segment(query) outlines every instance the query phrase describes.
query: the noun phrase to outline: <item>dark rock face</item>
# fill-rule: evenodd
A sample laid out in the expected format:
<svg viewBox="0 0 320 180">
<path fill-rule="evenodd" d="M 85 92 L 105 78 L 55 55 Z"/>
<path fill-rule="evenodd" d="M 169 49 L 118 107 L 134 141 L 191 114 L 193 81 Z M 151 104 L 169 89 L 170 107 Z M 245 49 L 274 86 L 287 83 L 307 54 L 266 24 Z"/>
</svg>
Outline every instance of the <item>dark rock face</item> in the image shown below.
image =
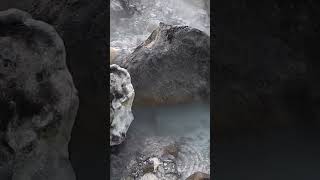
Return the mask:
<svg viewBox="0 0 320 180">
<path fill-rule="evenodd" d="M 0 9 L 5 10 L 9 8 L 18 8 L 31 14 L 34 19 L 43 21 L 53 26 L 56 30 L 64 42 L 67 54 L 67 64 L 76 86 L 79 92 L 79 109 L 73 129 L 70 145 L 70 154 L 71 162 L 79 180 L 91 178 L 93 173 L 99 179 L 106 177 L 106 163 L 105 158 L 100 158 L 106 156 L 105 142 L 106 140 L 105 127 L 106 119 L 109 117 L 108 100 L 100 97 L 108 97 L 108 90 L 105 85 L 108 81 L 105 73 L 105 69 L 109 68 L 109 64 L 106 60 L 108 56 L 108 42 L 106 38 L 109 33 L 107 22 L 109 7 L 109 1 L 103 0 L 23 0 L 16 1 L 7 0 L 0 0 Z M 83 154 L 91 154 L 91 156 L 83 156 Z"/>
<path fill-rule="evenodd" d="M 66 65 L 66 55 L 63 42 L 53 27 L 43 22 L 34 20 L 28 13 L 19 10 L 12 9 L 0 12 L 0 121 L 1 125 L 0 134 L 0 179 L 3 180 L 41 180 L 45 179 L 50 180 L 74 180 L 75 176 L 69 161 L 68 148 L 72 128 L 78 108 L 78 96 L 71 76 Z"/>
<path fill-rule="evenodd" d="M 208 100 L 210 95 L 210 40 L 209 36 L 199 30 L 185 26 L 173 26 L 160 23 L 159 27 L 153 32 L 145 42 L 136 48 L 134 52 L 127 57 L 120 65 L 127 69 L 131 76 L 133 85 L 136 92 L 136 98 L 135 103 L 150 104 L 160 104 L 181 103 L 195 100 L 206 99 Z"/>
</svg>

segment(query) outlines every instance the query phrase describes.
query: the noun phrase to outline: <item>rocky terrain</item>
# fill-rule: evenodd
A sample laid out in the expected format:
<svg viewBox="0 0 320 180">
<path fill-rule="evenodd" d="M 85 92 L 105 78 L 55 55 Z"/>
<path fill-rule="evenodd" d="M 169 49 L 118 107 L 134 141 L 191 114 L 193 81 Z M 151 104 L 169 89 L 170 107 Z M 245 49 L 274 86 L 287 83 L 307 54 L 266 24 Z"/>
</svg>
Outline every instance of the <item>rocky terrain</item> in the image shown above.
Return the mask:
<svg viewBox="0 0 320 180">
<path fill-rule="evenodd" d="M 53 26 L 56 30 L 64 42 L 66 50 L 66 62 L 74 81 L 75 86 L 78 90 L 79 102 L 79 108 L 72 132 L 72 136 L 69 147 L 71 164 L 79 180 L 91 178 L 93 173 L 97 179 L 102 179 L 106 177 L 106 160 L 107 156 L 105 151 L 106 133 L 105 125 L 106 121 L 109 117 L 108 100 L 100 97 L 108 97 L 108 89 L 105 85 L 109 76 L 105 74 L 105 70 L 109 65 L 106 60 L 108 56 L 108 43 L 106 39 L 109 30 L 106 19 L 109 12 L 108 3 L 104 0 L 63 0 L 59 1 L 53 0 L 21 0 L 17 1 L 7 0 L 0 0 L 0 10 L 6 10 L 9 8 L 17 8 L 28 12 L 35 19 L 43 21 Z M 91 154 L 86 156 L 83 154 Z"/>
<path fill-rule="evenodd" d="M 174 26 L 160 23 L 158 28 L 155 29 L 147 39 L 130 54 L 119 63 L 120 66 L 126 68 L 132 77 L 132 83 L 136 92 L 136 97 L 135 104 L 172 104 L 192 102 L 199 100 L 205 101 L 210 99 L 210 39 L 208 35 L 197 29 L 186 26 Z"/>
<path fill-rule="evenodd" d="M 66 51 L 62 40 L 53 27 L 41 21 L 34 20 L 30 14 L 16 9 L 9 10 L 0 12 L 0 122 L 1 127 L 0 134 L 0 180 L 41 180 L 45 179 L 50 180 L 75 180 L 75 175 L 69 160 L 68 144 L 71 137 L 71 132 L 77 112 L 79 99 L 73 81 L 66 64 Z"/>
<path fill-rule="evenodd" d="M 116 64 L 127 70 L 131 77 L 133 87 L 135 91 L 135 98 L 133 102 L 132 111 L 135 118 L 128 130 L 126 139 L 120 144 L 112 147 L 111 160 L 111 180 L 118 180 L 122 179 L 151 180 L 165 179 L 169 180 L 200 179 L 209 179 L 210 163 L 210 154 L 209 150 L 210 138 L 210 116 L 208 104 L 210 97 L 210 46 L 207 22 L 205 16 L 201 17 L 206 14 L 202 2 L 184 1 L 169 1 L 154 2 L 142 0 L 138 1 L 128 1 L 132 11 L 125 13 L 126 7 L 121 8 L 119 1 L 112 1 L 111 11 L 111 64 Z M 191 17 L 179 10 L 180 5 L 188 9 L 195 16 Z M 119 14 L 130 15 L 122 17 L 113 14 Z"/>
</svg>

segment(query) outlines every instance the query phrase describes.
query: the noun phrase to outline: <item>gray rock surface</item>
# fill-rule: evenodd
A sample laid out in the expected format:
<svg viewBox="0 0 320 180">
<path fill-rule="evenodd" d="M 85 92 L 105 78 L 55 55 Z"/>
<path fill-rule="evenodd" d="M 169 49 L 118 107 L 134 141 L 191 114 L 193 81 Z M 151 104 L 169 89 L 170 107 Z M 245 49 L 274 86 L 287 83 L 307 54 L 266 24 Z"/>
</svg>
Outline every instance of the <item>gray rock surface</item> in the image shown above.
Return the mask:
<svg viewBox="0 0 320 180">
<path fill-rule="evenodd" d="M 123 142 L 124 138 L 125 140 L 126 133 L 130 125 L 134 118 L 131 109 L 135 93 L 131 81 L 130 74 L 124 69 L 117 65 L 113 64 L 114 65 L 110 65 L 110 125 L 111 123 L 110 130 L 110 145 L 117 145 Z"/>
<path fill-rule="evenodd" d="M 105 159 L 100 157 L 105 157 L 106 153 L 105 140 L 106 142 L 105 123 L 105 119 L 109 112 L 108 108 L 108 103 L 103 97 L 108 97 L 108 90 L 106 86 L 108 74 L 105 74 L 105 69 L 109 68 L 109 64 L 106 60 L 108 57 L 108 51 L 107 35 L 109 31 L 107 20 L 109 14 L 108 1 L 104 0 L 7 0 L 0 0 L 0 10 L 6 10 L 9 8 L 15 8 L 23 10 L 31 14 L 34 19 L 43 21 L 53 26 L 64 41 L 67 54 L 66 62 L 78 92 L 79 100 L 79 109 L 77 114 L 76 121 L 72 131 L 72 137 L 69 144 L 70 159 L 78 180 L 86 180 L 92 178 L 93 173 L 97 179 L 105 179 L 106 175 L 105 164 Z M 90 156 L 84 156 L 84 154 L 90 154 Z"/>
<path fill-rule="evenodd" d="M 69 161 L 68 148 L 72 127 L 74 122 L 78 107 L 78 99 L 77 92 L 74 86 L 72 78 L 66 66 L 66 57 L 65 48 L 63 42 L 52 26 L 43 22 L 34 20 L 28 13 L 14 9 L 0 12 L 0 128 L 0 180 L 74 180 L 75 176 Z"/>
<path fill-rule="evenodd" d="M 210 99 L 210 39 L 208 35 L 201 31 L 187 26 L 173 26 L 160 23 L 158 28 L 154 30 L 147 40 L 135 49 L 133 53 L 131 54 L 120 63 L 121 66 L 127 69 L 131 76 L 133 86 L 136 92 L 136 97 L 135 104 L 161 104 L 182 103 L 190 101 Z"/>
<path fill-rule="evenodd" d="M 208 174 L 200 172 L 197 172 L 193 174 L 186 179 L 187 180 L 210 180 L 210 176 Z"/>
</svg>

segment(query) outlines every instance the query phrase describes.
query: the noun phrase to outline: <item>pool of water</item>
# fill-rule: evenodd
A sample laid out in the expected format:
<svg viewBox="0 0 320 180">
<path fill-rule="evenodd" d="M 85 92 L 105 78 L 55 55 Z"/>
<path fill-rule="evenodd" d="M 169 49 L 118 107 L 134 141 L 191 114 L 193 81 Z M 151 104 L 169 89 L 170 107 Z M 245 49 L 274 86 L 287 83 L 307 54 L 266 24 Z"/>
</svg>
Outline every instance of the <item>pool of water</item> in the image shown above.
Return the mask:
<svg viewBox="0 0 320 180">
<path fill-rule="evenodd" d="M 134 108 L 133 111 L 135 119 L 132 123 L 127 134 L 127 140 L 115 150 L 111 155 L 111 179 L 115 180 L 120 179 L 126 173 L 128 164 L 132 159 L 136 158 L 137 153 L 154 149 L 161 149 L 166 145 L 173 142 L 179 145 L 179 151 L 177 159 L 177 164 L 178 172 L 181 173 L 181 179 L 184 179 L 193 173 L 199 171 L 209 173 L 210 171 L 210 106 L 203 104 L 190 104 L 186 105 L 182 105 L 152 108 Z"/>
</svg>

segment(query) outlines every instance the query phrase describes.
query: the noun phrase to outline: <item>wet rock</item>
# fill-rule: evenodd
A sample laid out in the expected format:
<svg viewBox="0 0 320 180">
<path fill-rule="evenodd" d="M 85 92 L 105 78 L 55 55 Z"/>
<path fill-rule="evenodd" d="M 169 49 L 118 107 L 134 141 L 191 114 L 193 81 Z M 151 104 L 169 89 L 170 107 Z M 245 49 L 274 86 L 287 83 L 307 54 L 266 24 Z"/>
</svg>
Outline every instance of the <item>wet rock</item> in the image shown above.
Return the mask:
<svg viewBox="0 0 320 180">
<path fill-rule="evenodd" d="M 197 172 L 193 174 L 186 179 L 187 180 L 210 180 L 210 176 L 208 174 L 200 172 Z"/>
<path fill-rule="evenodd" d="M 110 133 L 110 145 L 117 145 L 123 142 L 124 138 L 125 140 L 126 133 L 130 125 L 134 118 L 131 109 L 135 93 L 133 88 L 131 82 L 130 74 L 124 69 L 115 64 L 110 66 L 110 122 L 111 126 Z"/>
<path fill-rule="evenodd" d="M 151 173 L 147 173 L 146 175 L 145 173 L 141 179 L 142 180 L 158 180 L 158 179 L 155 175 Z"/>
<path fill-rule="evenodd" d="M 158 28 L 154 30 L 147 40 L 136 48 L 133 53 L 123 60 L 120 65 L 128 70 L 132 78 L 132 83 L 136 93 L 136 97 L 135 104 L 161 104 L 182 103 L 192 101 L 209 100 L 210 94 L 210 37 L 201 31 L 187 26 L 173 26 L 160 23 Z"/>
<path fill-rule="evenodd" d="M 108 61 L 110 60 L 110 62 L 108 63 L 113 64 L 120 64 L 122 60 L 123 59 L 129 54 L 131 53 L 128 50 L 124 49 L 122 49 L 114 47 L 110 47 L 110 59 L 108 59 Z"/>
<path fill-rule="evenodd" d="M 130 172 L 130 176 L 140 180 L 145 179 L 148 177 L 151 178 L 163 179 L 164 178 L 170 180 L 174 180 L 178 179 L 179 175 L 177 168 L 177 166 L 175 160 L 167 159 L 166 159 L 162 157 L 161 158 L 156 156 L 151 156 L 146 159 L 147 160 L 141 161 L 137 160 L 133 161 L 133 163 L 129 165 Z"/>
<path fill-rule="evenodd" d="M 178 148 L 176 144 L 171 144 L 169 145 L 163 148 L 165 149 L 163 151 L 165 152 L 162 154 L 169 156 L 171 155 L 172 156 L 176 158 L 178 155 Z"/>
<path fill-rule="evenodd" d="M 135 158 L 131 159 L 129 164 L 127 164 L 128 176 L 139 180 L 144 179 L 147 177 L 155 177 L 159 179 L 175 180 L 180 178 L 180 173 L 178 172 L 177 159 L 171 155 L 171 157 L 167 156 L 165 149 L 168 147 L 174 147 L 176 146 L 174 141 L 167 139 L 161 142 L 167 145 L 161 146 L 153 146 L 156 144 L 151 144 L 147 147 L 142 149 L 136 154 Z"/>
<path fill-rule="evenodd" d="M 28 13 L 15 9 L 9 10 L 0 12 L 0 128 L 0 180 L 7 180 L 11 179 L 20 180 L 41 180 L 45 179 L 50 180 L 74 180 L 75 176 L 69 161 L 68 147 L 72 128 L 78 108 L 78 96 L 71 76 L 66 65 L 66 56 L 64 44 L 54 28 L 43 22 L 34 20 Z"/>
<path fill-rule="evenodd" d="M 147 136 L 147 137 L 132 136 L 131 132 L 135 131 L 137 129 L 131 129 L 126 141 L 118 147 L 122 148 L 115 154 L 111 154 L 111 176 L 115 179 L 121 179 L 129 177 L 139 179 L 143 177 L 144 174 L 151 173 L 155 175 L 160 179 L 172 180 L 181 179 L 185 179 L 190 176 L 194 172 L 200 172 L 209 173 L 210 171 L 209 146 L 205 145 L 205 147 L 199 144 L 199 138 L 192 139 L 183 137 L 179 138 Z M 177 157 L 167 153 L 166 150 L 169 147 L 177 147 L 172 149 L 177 150 Z M 205 142 L 209 145 L 209 140 Z M 135 123 L 134 126 L 130 128 L 135 128 Z"/>
</svg>

